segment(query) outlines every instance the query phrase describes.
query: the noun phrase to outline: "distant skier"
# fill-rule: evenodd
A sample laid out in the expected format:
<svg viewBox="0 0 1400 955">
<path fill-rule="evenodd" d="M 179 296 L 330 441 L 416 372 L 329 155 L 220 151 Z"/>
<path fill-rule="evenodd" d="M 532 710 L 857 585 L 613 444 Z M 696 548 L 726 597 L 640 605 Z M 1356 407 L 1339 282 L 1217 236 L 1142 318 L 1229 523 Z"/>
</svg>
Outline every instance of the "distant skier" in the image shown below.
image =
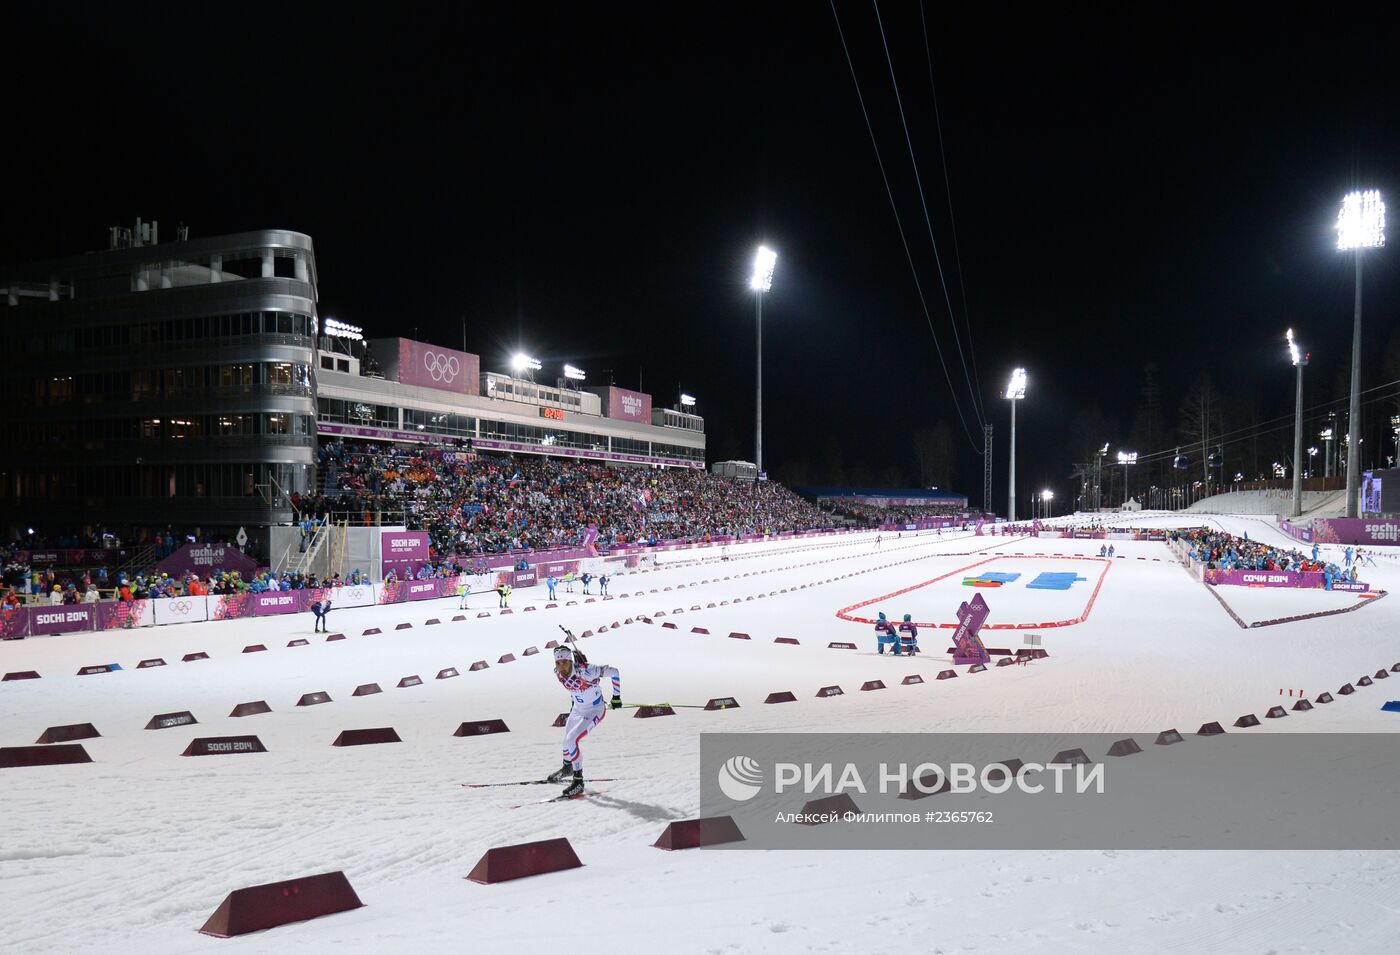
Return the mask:
<svg viewBox="0 0 1400 955">
<path fill-rule="evenodd" d="M 590 586 L 593 579 L 592 575 L 590 573 L 586 572 L 581 575 L 581 579 L 583 586 L 583 592 L 586 596 L 590 594 Z"/>
<path fill-rule="evenodd" d="M 470 593 L 470 586 L 465 576 L 458 577 L 457 593 L 459 600 L 459 610 L 463 610 L 468 609 L 468 600 Z"/>
<path fill-rule="evenodd" d="M 494 588 L 498 594 L 499 601 L 498 608 L 504 608 L 508 607 L 508 602 L 513 588 L 508 583 L 503 583 Z"/>
<path fill-rule="evenodd" d="M 1314 563 L 1318 562 L 1320 550 L 1319 544 L 1314 543 L 1311 552 L 1311 556 Z"/>
<path fill-rule="evenodd" d="M 878 533 L 875 542 L 874 550 L 879 550 L 881 546 L 882 536 Z"/>
<path fill-rule="evenodd" d="M 558 578 L 552 575 L 547 578 L 548 598 L 550 600 L 556 600 L 556 588 L 558 585 Z"/>
<path fill-rule="evenodd" d="M 600 590 L 600 595 L 605 596 L 607 595 L 607 588 L 609 580 L 606 574 L 598 576 L 597 580 Z"/>
<path fill-rule="evenodd" d="M 1354 554 L 1352 547 L 1348 546 L 1344 551 L 1344 560 L 1346 568 L 1350 568 L 1353 560 Z"/>
<path fill-rule="evenodd" d="M 314 632 L 328 632 L 328 623 L 327 618 L 332 606 L 332 601 L 328 595 L 323 595 L 321 598 L 311 604 L 311 609 L 315 617 L 315 623 Z"/>
<path fill-rule="evenodd" d="M 1112 559 L 1115 555 L 1115 550 L 1114 545 L 1110 544 L 1107 550 L 1107 556 Z"/>
<path fill-rule="evenodd" d="M 602 721 L 608 710 L 599 684 L 606 676 L 611 682 L 611 709 L 622 707 L 620 691 L 620 672 L 610 665 L 589 665 L 584 655 L 567 646 L 559 646 L 554 652 L 556 678 L 572 696 L 572 706 L 566 722 L 562 743 L 563 763 L 559 770 L 547 777 L 548 782 L 561 783 L 572 774 L 572 780 L 562 794 L 563 798 L 581 795 L 584 790 L 583 765 L 579 743 L 588 732 Z"/>
</svg>

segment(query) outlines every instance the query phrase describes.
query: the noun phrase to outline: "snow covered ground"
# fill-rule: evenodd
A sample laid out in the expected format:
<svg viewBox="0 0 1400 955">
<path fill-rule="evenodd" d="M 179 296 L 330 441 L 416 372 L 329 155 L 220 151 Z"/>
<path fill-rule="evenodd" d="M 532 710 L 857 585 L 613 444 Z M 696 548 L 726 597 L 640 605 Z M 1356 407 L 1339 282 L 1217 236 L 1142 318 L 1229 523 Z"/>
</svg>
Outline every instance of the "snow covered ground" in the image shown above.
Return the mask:
<svg viewBox="0 0 1400 955">
<path fill-rule="evenodd" d="M 1099 541 L 925 534 L 874 534 L 730 547 L 731 561 L 693 551 L 663 555 L 660 570 L 617 576 L 612 600 L 544 608 L 543 587 L 515 593 L 513 615 L 497 616 L 494 596 L 481 596 L 461 623 L 454 599 L 332 612 L 331 625 L 348 639 L 326 643 L 303 615 L 0 643 L 0 671 L 38 670 L 44 679 L 0 684 L 0 744 L 29 745 L 49 726 L 93 722 L 103 737 L 84 741 L 93 764 L 3 770 L 6 810 L 0 825 L 0 952 L 550 951 L 586 944 L 621 952 L 1390 952 L 1400 937 L 1400 857 L 1382 852 L 663 852 L 651 846 L 668 821 L 697 816 L 699 734 L 706 730 L 770 732 L 1108 732 L 1140 735 L 1265 712 L 1287 687 L 1318 694 L 1400 661 L 1397 597 L 1379 598 L 1351 614 L 1245 630 L 1157 542 L 1115 542 L 1116 559 L 1098 561 Z M 618 665 L 627 702 L 693 704 L 732 695 L 741 708 L 644 720 L 616 711 L 582 743 L 588 776 L 619 777 L 582 802 L 523 806 L 552 788 L 465 789 L 459 783 L 538 778 L 558 767 L 560 731 L 550 725 L 568 705 L 546 652 L 524 658 L 524 648 L 621 622 L 581 642 L 592 661 Z M 923 630 L 916 660 L 876 655 L 870 626 L 837 617 L 844 607 L 951 624 L 957 604 L 980 591 L 993 609 L 992 624 L 1034 623 L 1087 615 L 1072 627 L 983 631 L 988 646 L 1017 648 L 1027 632 L 1040 634 L 1050 659 L 937 683 L 951 630 Z M 343 869 L 366 907 L 237 939 L 210 939 L 195 932 L 232 888 Z M 462 879 L 488 847 L 568 836 L 584 868 L 485 887 Z M 1391 684 L 1376 686 L 1249 732 L 1395 732 L 1400 716 L 1379 711 Z M 1218 588 L 1246 621 L 1349 605 L 1354 595 Z M 267 754 L 181 757 L 193 737 L 256 733 Z M 339 749 L 330 744 L 343 729 L 394 726 L 403 743 Z M 1293 546 L 1256 518 L 1209 517 L 1218 527 Z M 1087 579 L 1063 592 L 1022 587 L 1042 571 L 1074 571 Z M 974 591 L 961 580 L 988 570 L 1023 574 L 1016 586 Z M 454 738 L 460 722 L 503 718 L 510 734 Z M 1124 515 L 1121 524 L 1167 526 L 1200 523 L 1198 515 Z M 199 725 L 143 730 L 152 715 L 189 709 Z M 1380 589 L 1400 589 L 1400 565 L 1387 560 L 1364 577 Z M 231 708 L 266 699 L 273 712 L 235 720 Z M 114 662 L 125 670 L 78 678 L 79 667 Z M 325 690 L 333 703 L 297 708 L 301 694 Z M 794 692 L 796 703 L 763 705 L 770 691 Z M 819 700 L 817 688 L 839 683 L 847 695 Z M 354 698 L 354 687 L 373 681 L 384 693 Z M 890 684 L 884 693 L 856 692 L 872 678 Z M 153 656 L 171 665 L 136 671 L 136 662 Z M 183 654 L 203 650 L 210 660 L 180 664 Z M 400 677 L 417 674 L 423 685 L 397 689 Z M 827 649 L 829 641 L 855 641 L 858 650 Z M 898 686 L 912 672 L 929 682 Z"/>
</svg>

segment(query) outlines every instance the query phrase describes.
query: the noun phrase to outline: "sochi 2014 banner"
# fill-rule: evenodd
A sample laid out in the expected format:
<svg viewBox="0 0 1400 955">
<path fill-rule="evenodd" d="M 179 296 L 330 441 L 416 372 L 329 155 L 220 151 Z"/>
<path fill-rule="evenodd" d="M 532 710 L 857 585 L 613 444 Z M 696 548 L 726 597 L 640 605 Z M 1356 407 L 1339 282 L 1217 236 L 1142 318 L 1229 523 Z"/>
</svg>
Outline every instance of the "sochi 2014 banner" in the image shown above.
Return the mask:
<svg viewBox="0 0 1400 955">
<path fill-rule="evenodd" d="M 42 607 L 38 606 L 30 608 L 30 616 L 29 631 L 30 635 L 45 635 L 93 630 L 97 615 L 95 611 L 96 605 L 61 605 L 50 607 Z"/>
<path fill-rule="evenodd" d="M 1272 571 L 1232 570 L 1204 569 L 1202 578 L 1206 584 L 1223 585 L 1312 589 L 1322 589 L 1326 587 L 1325 574 L 1320 572 Z M 1369 592 L 1369 583 L 1334 580 L 1333 589 L 1351 592 Z"/>
<path fill-rule="evenodd" d="M 459 577 L 452 577 L 419 581 L 401 580 L 391 584 L 387 583 L 378 588 L 379 604 L 386 604 L 456 596 Z"/>
<path fill-rule="evenodd" d="M 1390 519 L 1328 519 L 1318 518 L 1313 521 L 1313 538 L 1316 542 L 1337 544 L 1392 545 L 1400 543 L 1400 520 Z"/>
</svg>

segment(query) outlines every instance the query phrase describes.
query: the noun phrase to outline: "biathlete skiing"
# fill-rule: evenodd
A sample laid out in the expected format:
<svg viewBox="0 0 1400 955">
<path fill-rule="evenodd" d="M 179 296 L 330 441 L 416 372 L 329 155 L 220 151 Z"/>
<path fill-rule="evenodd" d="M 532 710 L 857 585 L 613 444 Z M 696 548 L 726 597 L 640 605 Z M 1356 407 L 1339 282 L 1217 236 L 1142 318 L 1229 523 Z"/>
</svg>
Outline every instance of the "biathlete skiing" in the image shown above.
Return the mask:
<svg viewBox="0 0 1400 955">
<path fill-rule="evenodd" d="M 559 770 L 547 777 L 548 782 L 560 783 L 573 776 L 560 798 L 572 798 L 584 793 L 583 763 L 579 743 L 584 736 L 603 720 L 608 708 L 600 684 L 606 676 L 611 682 L 611 709 L 622 707 L 619 670 L 609 665 L 590 665 L 583 653 L 566 645 L 554 649 L 555 676 L 572 697 L 572 706 L 566 722 L 562 743 L 563 763 Z"/>
</svg>

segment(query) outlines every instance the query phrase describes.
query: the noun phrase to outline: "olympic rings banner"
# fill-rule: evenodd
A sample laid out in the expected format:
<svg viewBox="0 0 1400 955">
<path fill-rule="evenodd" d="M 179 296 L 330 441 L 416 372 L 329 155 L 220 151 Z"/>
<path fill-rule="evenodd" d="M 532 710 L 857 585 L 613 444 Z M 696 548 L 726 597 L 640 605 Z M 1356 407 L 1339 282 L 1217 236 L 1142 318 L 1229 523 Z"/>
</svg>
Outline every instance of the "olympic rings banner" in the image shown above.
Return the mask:
<svg viewBox="0 0 1400 955">
<path fill-rule="evenodd" d="M 154 624 L 162 625 L 208 621 L 208 598 L 201 596 L 189 597 L 165 598 L 151 600 Z"/>
<path fill-rule="evenodd" d="M 401 383 L 471 395 L 477 394 L 480 386 L 480 358 L 473 354 L 400 338 L 390 350 L 397 360 L 384 369 L 387 376 Z M 382 356 L 385 350 L 375 341 L 375 353 Z"/>
</svg>

